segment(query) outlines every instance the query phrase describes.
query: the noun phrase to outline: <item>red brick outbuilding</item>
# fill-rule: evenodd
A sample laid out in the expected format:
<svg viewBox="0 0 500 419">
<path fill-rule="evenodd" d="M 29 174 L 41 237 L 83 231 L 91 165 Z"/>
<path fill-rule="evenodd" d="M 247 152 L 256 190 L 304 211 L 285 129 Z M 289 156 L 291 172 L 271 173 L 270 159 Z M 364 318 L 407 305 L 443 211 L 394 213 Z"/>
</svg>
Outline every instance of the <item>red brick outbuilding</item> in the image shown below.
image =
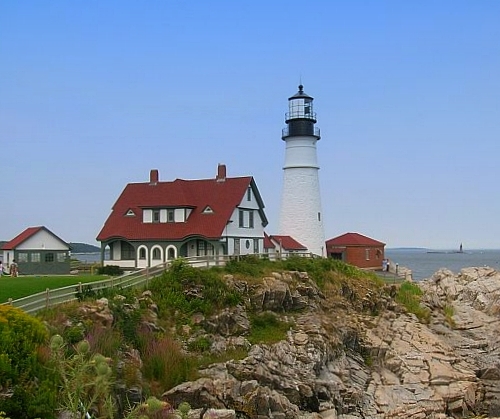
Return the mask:
<svg viewBox="0 0 500 419">
<path fill-rule="evenodd" d="M 326 241 L 326 248 L 327 256 L 336 259 L 341 260 L 349 264 L 365 269 L 382 269 L 382 263 L 385 257 L 384 254 L 385 243 L 381 242 L 358 233 L 346 233 Z"/>
</svg>

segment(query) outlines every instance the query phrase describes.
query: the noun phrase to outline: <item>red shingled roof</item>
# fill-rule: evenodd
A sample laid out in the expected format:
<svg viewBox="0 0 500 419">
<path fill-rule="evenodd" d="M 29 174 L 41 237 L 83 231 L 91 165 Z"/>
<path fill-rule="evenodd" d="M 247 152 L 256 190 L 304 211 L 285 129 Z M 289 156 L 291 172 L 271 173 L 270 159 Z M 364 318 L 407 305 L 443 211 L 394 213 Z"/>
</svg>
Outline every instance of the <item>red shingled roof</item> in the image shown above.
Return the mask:
<svg viewBox="0 0 500 419">
<path fill-rule="evenodd" d="M 346 233 L 340 236 L 327 240 L 326 243 L 327 247 L 334 246 L 385 246 L 385 243 L 378 241 L 358 233 Z"/>
<path fill-rule="evenodd" d="M 25 230 L 13 239 L 2 246 L 0 250 L 13 250 L 17 248 L 21 244 L 29 238 L 33 236 L 41 230 L 45 230 L 52 235 L 62 242 L 68 244 L 54 234 L 44 226 L 39 226 L 37 227 L 30 227 Z"/>
<path fill-rule="evenodd" d="M 97 241 L 105 241 L 114 238 L 123 238 L 129 240 L 181 240 L 189 236 L 201 236 L 211 239 L 220 238 L 234 210 L 242 201 L 250 185 L 260 205 L 262 218 L 267 225 L 267 220 L 263 211 L 264 206 L 252 177 L 238 177 L 236 178 L 226 178 L 222 181 L 217 179 L 187 180 L 177 179 L 170 182 L 158 182 L 132 183 L 127 185 L 114 205 L 111 213 L 97 237 Z M 143 223 L 142 209 L 147 208 L 181 208 L 181 207 L 193 209 L 186 222 L 168 223 Z M 207 206 L 212 209 L 212 213 L 202 213 Z M 125 216 L 130 209 L 134 212 L 135 216 Z"/>
<path fill-rule="evenodd" d="M 10 241 L 4 244 L 1 249 L 4 250 L 12 250 L 16 248 L 23 242 L 32 236 L 43 228 L 44 227 L 41 226 L 37 227 L 30 227 L 25 230 L 13 239 Z"/>
<path fill-rule="evenodd" d="M 308 249 L 306 247 L 294 239 L 290 236 L 278 235 L 267 235 L 266 233 L 264 240 L 264 247 L 270 248 L 274 248 L 275 246 L 273 242 L 280 244 L 282 249 L 286 251 L 303 251 Z"/>
</svg>

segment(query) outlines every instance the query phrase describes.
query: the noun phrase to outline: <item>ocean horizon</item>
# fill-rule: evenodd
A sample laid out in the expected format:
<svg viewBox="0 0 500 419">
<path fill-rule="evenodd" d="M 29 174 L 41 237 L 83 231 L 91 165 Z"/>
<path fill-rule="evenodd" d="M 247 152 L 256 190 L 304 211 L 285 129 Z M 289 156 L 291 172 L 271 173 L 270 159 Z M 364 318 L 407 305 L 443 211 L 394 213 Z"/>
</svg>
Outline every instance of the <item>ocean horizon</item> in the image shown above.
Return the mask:
<svg viewBox="0 0 500 419">
<path fill-rule="evenodd" d="M 415 280 L 421 280 L 429 278 L 437 271 L 444 268 L 451 270 L 455 275 L 459 273 L 461 269 L 471 267 L 490 267 L 496 270 L 500 270 L 500 249 L 468 249 L 460 252 L 455 249 L 439 249 L 417 248 L 387 248 L 384 255 L 389 258 L 393 264 L 397 263 L 399 266 L 409 268 L 412 272 L 412 278 Z"/>
</svg>

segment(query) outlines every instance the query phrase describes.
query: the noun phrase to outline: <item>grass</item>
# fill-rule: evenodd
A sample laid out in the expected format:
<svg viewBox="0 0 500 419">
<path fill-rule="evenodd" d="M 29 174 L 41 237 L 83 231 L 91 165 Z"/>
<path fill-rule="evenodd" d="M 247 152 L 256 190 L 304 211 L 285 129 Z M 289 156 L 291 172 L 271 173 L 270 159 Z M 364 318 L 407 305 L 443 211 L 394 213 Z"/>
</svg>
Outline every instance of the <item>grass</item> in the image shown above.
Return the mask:
<svg viewBox="0 0 500 419">
<path fill-rule="evenodd" d="M 251 321 L 251 329 L 250 334 L 248 337 L 249 342 L 253 344 L 261 343 L 268 344 L 272 344 L 280 341 L 286 338 L 286 335 L 292 324 L 279 320 L 275 314 L 271 312 L 265 312 L 257 315 L 252 315 L 250 319 Z"/>
<path fill-rule="evenodd" d="M 418 285 L 414 283 L 405 281 L 401 285 L 395 298 L 397 302 L 405 306 L 408 312 L 415 314 L 421 322 L 428 323 L 430 319 L 430 310 L 427 308 L 422 306 L 420 302 L 422 291 Z"/>
<path fill-rule="evenodd" d="M 76 285 L 80 282 L 85 283 L 93 282 L 105 279 L 109 277 L 102 275 L 71 275 L 61 276 L 24 276 L 14 277 L 4 276 L 0 277 L 0 303 L 5 303 L 11 298 L 15 300 L 24 297 L 45 291 L 47 288 L 54 289 L 72 285 Z"/>
</svg>

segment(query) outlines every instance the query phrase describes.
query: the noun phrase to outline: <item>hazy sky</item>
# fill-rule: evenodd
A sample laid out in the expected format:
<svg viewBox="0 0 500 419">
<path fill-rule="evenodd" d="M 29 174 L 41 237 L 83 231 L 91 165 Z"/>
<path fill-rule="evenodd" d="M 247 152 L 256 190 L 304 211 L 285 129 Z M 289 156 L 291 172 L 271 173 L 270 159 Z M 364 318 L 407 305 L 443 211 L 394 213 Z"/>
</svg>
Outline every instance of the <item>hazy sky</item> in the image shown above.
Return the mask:
<svg viewBox="0 0 500 419">
<path fill-rule="evenodd" d="M 500 1 L 475 0 L 355 1 L 316 0 L 312 2 L 259 0 L 158 1 L 17 1 L 0 1 L 0 240 L 9 240 L 29 226 L 44 225 L 65 241 L 93 243 L 126 183 L 148 181 L 150 169 L 159 169 L 160 180 L 208 178 L 215 176 L 217 163 L 226 163 L 228 176 L 254 176 L 265 203 L 269 233 L 277 233 L 285 146 L 281 136 L 289 96 L 295 94 L 300 81 L 314 102 L 322 137 L 317 144 L 326 239 L 348 232 L 357 232 L 387 243 L 387 247 L 412 246 L 451 248 L 500 248 Z"/>
</svg>

